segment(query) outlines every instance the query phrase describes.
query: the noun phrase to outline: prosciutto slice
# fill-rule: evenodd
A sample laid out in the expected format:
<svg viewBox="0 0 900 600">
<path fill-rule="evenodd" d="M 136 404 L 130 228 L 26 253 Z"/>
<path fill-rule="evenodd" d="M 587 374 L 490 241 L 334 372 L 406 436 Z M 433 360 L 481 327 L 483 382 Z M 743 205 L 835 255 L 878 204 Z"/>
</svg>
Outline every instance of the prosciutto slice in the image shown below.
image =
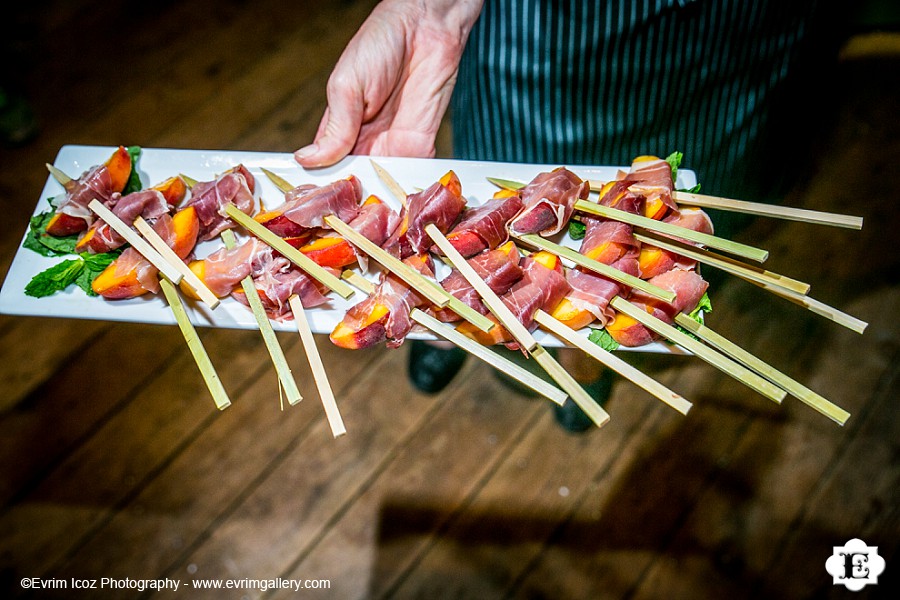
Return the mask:
<svg viewBox="0 0 900 600">
<path fill-rule="evenodd" d="M 408 215 L 408 223 L 405 235 L 412 251 L 417 254 L 426 253 L 432 247 L 432 242 L 425 230 L 426 225 L 433 224 L 442 232 L 446 234 L 458 219 L 466 204 L 466 200 L 459 191 L 458 180 L 455 180 L 456 185 L 449 186 L 439 181 L 433 184 L 425 190 L 411 195 L 407 197 Z"/>
<path fill-rule="evenodd" d="M 95 215 L 87 206 L 94 198 L 106 205 L 111 200 L 114 193 L 112 178 L 109 169 L 106 165 L 96 165 L 87 170 L 79 177 L 65 185 L 66 193 L 64 198 L 57 206 L 55 211 L 74 217 L 83 219 L 89 227 L 95 221 Z"/>
<path fill-rule="evenodd" d="M 513 285 L 522 278 L 524 272 L 519 263 L 518 256 L 516 249 L 498 248 L 493 250 L 487 250 L 467 260 L 469 264 L 494 293 L 501 296 L 510 290 Z M 477 292 L 457 269 L 453 269 L 448 276 L 441 281 L 441 285 L 446 291 L 482 314 L 488 314 L 488 310 Z M 435 317 L 444 322 L 453 322 L 459 320 L 459 316 L 449 308 L 435 312 Z"/>
<path fill-rule="evenodd" d="M 696 271 L 677 268 L 649 279 L 652 284 L 675 293 L 676 297 L 673 302 L 667 303 L 637 291 L 628 299 L 632 304 L 667 323 L 672 324 L 676 315 L 680 312 L 689 312 L 696 307 L 709 286 Z M 656 340 L 660 337 L 639 323 L 635 323 L 623 328 L 615 328 L 611 327 L 607 329 L 613 338 L 623 346 L 634 347 L 644 345 Z"/>
<path fill-rule="evenodd" d="M 293 317 L 288 300 L 293 295 L 297 295 L 305 309 L 318 306 L 328 301 L 326 287 L 294 265 L 284 257 L 268 255 L 268 259 L 262 264 L 259 272 L 253 279 L 255 289 L 269 317 L 276 320 L 283 320 Z M 248 306 L 248 301 L 243 292 L 243 288 L 237 288 L 231 296 Z M 334 275 L 338 271 L 329 269 Z"/>
<path fill-rule="evenodd" d="M 647 203 L 660 201 L 671 210 L 677 211 L 678 207 L 673 198 L 674 186 L 671 167 L 667 161 L 658 158 L 642 159 L 633 161 L 629 172 L 623 176 L 624 181 L 630 184 L 630 190 L 645 197 Z"/>
<path fill-rule="evenodd" d="M 421 296 L 393 274 L 384 271 L 374 293 L 364 300 L 350 308 L 343 319 L 343 323 L 355 331 L 363 329 L 368 319 L 378 305 L 385 307 L 388 312 L 387 318 L 377 325 L 382 329 L 377 336 L 372 335 L 367 338 L 367 344 L 371 345 L 384 339 L 388 348 L 398 348 L 412 329 L 414 323 L 410 316 L 410 311 L 414 308 L 427 304 L 427 299 Z M 427 277 L 433 277 L 433 263 L 428 255 L 415 255 L 404 259 L 405 263 Z"/>
<path fill-rule="evenodd" d="M 254 203 L 253 192 L 255 185 L 255 180 L 252 174 L 242 165 L 238 165 L 215 179 L 215 180 L 197 183 L 191 190 L 191 197 L 185 206 L 194 206 L 201 226 L 197 241 L 203 241 L 211 239 L 217 236 L 226 229 L 234 227 L 234 223 L 229 219 L 224 211 L 225 206 L 232 202 L 242 212 L 249 214 L 253 211 Z"/>
<path fill-rule="evenodd" d="M 137 250 L 129 245 L 115 261 L 115 277 L 122 278 L 134 269 L 138 281 L 143 288 L 152 293 L 156 294 L 160 291 L 158 269 L 141 255 Z M 171 216 L 167 213 L 159 217 L 152 226 L 154 230 L 171 248 L 175 247 L 177 238 Z"/>
<path fill-rule="evenodd" d="M 494 249 L 507 241 L 509 236 L 507 227 L 511 219 L 519 213 L 524 205 L 520 195 L 492 199 L 480 206 L 465 210 L 460 221 L 453 228 L 447 236 L 449 241 L 464 257 L 468 258 L 484 250 Z M 438 252 L 436 248 L 431 249 Z"/>
<path fill-rule="evenodd" d="M 616 296 L 627 292 L 616 282 L 594 273 L 575 269 L 571 269 L 566 272 L 566 279 L 571 288 L 571 292 L 566 297 L 575 307 L 590 312 L 603 328 L 614 317 L 615 313 L 609 306 L 610 301 Z"/>
<path fill-rule="evenodd" d="M 231 294 L 235 287 L 247 276 L 257 277 L 273 260 L 273 251 L 271 247 L 256 238 L 249 238 L 246 242 L 230 249 L 222 248 L 212 253 L 204 259 L 203 272 L 203 281 L 207 286 L 217 297 L 221 298 Z"/>
<path fill-rule="evenodd" d="M 523 257 L 521 261 L 523 276 L 501 299 L 521 323 L 531 330 L 535 330 L 534 315 L 538 309 L 551 310 L 571 291 L 571 287 L 561 271 L 550 269 L 530 257 Z"/>
<path fill-rule="evenodd" d="M 124 196 L 117 192 L 113 193 L 111 197 L 104 205 L 126 223 L 133 223 L 139 215 L 151 223 L 171 210 L 163 194 L 157 190 L 149 189 L 131 193 Z M 96 219 L 80 239 L 90 236 L 86 248 L 87 252 L 96 253 L 108 252 L 124 245 L 126 240 L 101 219 Z"/>
<path fill-rule="evenodd" d="M 519 192 L 523 203 L 523 210 L 511 221 L 510 226 L 515 232 L 520 234 L 537 233 L 543 236 L 554 235 L 563 229 L 573 213 L 575 202 L 580 199 L 587 199 L 590 190 L 589 182 L 583 181 L 576 175 L 564 167 L 559 167 L 551 171 L 539 174 Z"/>
<path fill-rule="evenodd" d="M 280 207 L 273 209 L 273 212 L 282 214 L 289 220 L 303 228 L 312 228 L 325 227 L 324 217 L 334 214 L 340 220 L 348 223 L 358 216 L 362 194 L 362 185 L 357 177 L 352 175 L 348 178 L 336 181 L 324 186 L 305 184 L 294 188 L 285 194 L 285 201 Z"/>
<path fill-rule="evenodd" d="M 696 267 L 696 261 L 656 247 L 645 244 L 642 248 L 640 257 L 641 277 L 650 278 L 676 268 L 685 269 L 692 269 Z M 709 234 L 713 234 L 713 224 L 709 217 L 701 208 L 683 208 L 679 211 L 672 212 L 663 221 L 695 231 Z M 679 239 L 684 244 L 697 245 L 687 240 Z"/>
</svg>

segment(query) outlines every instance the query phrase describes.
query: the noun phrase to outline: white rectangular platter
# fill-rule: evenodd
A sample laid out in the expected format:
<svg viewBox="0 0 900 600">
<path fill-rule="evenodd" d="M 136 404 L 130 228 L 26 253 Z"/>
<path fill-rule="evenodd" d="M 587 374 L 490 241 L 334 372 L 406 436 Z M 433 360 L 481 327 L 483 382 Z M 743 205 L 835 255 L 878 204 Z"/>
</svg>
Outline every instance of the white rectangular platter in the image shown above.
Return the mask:
<svg viewBox="0 0 900 600">
<path fill-rule="evenodd" d="M 475 206 L 490 198 L 497 188 L 485 178 L 492 177 L 527 182 L 539 173 L 562 165 L 553 165 L 387 157 L 350 156 L 330 168 L 305 170 L 296 163 L 290 153 L 151 148 L 144 147 L 137 166 L 144 186 L 157 184 L 172 176 L 182 174 L 199 181 L 211 180 L 224 171 L 239 164 L 246 166 L 255 176 L 257 201 L 270 209 L 283 203 L 283 194 L 260 169 L 268 169 L 294 185 L 305 183 L 323 185 L 355 174 L 363 183 L 363 198 L 373 193 L 399 211 L 399 203 L 378 177 L 372 165 L 372 159 L 386 169 L 408 193 L 428 187 L 451 169 L 458 175 L 469 206 Z M 21 243 L 0 291 L 0 313 L 25 316 L 85 319 L 175 325 L 175 319 L 161 295 L 147 295 L 133 299 L 112 301 L 89 296 L 76 286 L 44 298 L 33 298 L 24 293 L 25 286 L 38 273 L 62 260 L 43 256 L 22 247 Z M 249 329 L 257 328 L 252 313 L 243 305 L 228 297 L 214 310 L 199 302 L 188 302 L 191 320 L 198 326 Z M 52 165 L 74 178 L 108 158 L 115 147 L 68 145 L 61 148 Z M 364 297 L 359 293 L 345 300 L 332 293 L 330 303 L 309 310 L 308 315 L 313 333 L 329 334 L 349 308 Z M 608 180 L 629 167 L 564 165 L 584 179 Z M 63 193 L 63 187 L 49 175 L 33 214 L 38 214 L 51 209 L 48 200 Z M 628 350 L 684 354 L 683 350 L 663 342 Z M 679 169 L 676 188 L 689 188 L 697 184 L 693 171 Z M 219 239 L 197 245 L 194 256 L 201 258 L 222 246 Z M 555 338 L 539 330 L 534 335 L 545 346 L 560 346 Z M 295 331 L 294 323 L 272 322 L 276 330 Z M 564 234 L 557 242 L 576 248 L 579 244 Z M 374 280 L 377 276 L 377 265 L 372 261 L 366 276 Z M 436 260 L 438 280 L 450 269 Z M 412 332 L 411 338 L 432 339 L 429 333 Z M 29 224 L 22 223 L 23 241 Z M 35 169 L 45 169 L 42 163 Z"/>
</svg>

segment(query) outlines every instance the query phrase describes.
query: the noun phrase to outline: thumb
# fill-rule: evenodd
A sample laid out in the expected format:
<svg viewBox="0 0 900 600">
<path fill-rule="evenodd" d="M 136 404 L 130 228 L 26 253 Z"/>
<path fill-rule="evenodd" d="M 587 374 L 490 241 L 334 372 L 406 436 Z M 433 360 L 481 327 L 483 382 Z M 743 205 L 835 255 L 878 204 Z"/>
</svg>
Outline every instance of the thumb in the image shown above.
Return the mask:
<svg viewBox="0 0 900 600">
<path fill-rule="evenodd" d="M 329 166 L 339 161 L 350 153 L 356 142 L 361 126 L 363 111 L 363 101 L 361 96 L 349 91 L 345 92 L 328 93 L 329 102 L 319 126 L 315 139 L 313 143 L 297 150 L 294 154 L 295 159 L 302 167 L 311 168 Z"/>
</svg>

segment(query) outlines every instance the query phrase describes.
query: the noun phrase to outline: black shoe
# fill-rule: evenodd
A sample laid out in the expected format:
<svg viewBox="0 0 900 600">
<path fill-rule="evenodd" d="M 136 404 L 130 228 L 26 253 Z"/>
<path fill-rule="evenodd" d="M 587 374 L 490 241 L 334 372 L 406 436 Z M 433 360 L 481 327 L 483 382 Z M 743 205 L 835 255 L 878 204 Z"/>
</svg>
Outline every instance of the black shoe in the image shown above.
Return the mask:
<svg viewBox="0 0 900 600">
<path fill-rule="evenodd" d="M 438 392 L 445 388 L 462 367 L 467 356 L 465 351 L 456 347 L 446 349 L 438 347 L 420 340 L 409 340 L 410 345 L 408 359 L 408 373 L 410 380 L 415 387 L 424 393 L 433 394 Z"/>
<path fill-rule="evenodd" d="M 558 423 L 566 430 L 573 433 L 580 433 L 586 431 L 593 426 L 593 422 L 587 415 L 571 398 L 567 398 L 563 405 L 554 405 L 554 415 Z M 613 380 L 613 372 L 608 369 L 604 369 L 599 377 L 593 383 L 583 386 L 585 390 L 601 407 L 605 405 L 611 391 Z"/>
</svg>

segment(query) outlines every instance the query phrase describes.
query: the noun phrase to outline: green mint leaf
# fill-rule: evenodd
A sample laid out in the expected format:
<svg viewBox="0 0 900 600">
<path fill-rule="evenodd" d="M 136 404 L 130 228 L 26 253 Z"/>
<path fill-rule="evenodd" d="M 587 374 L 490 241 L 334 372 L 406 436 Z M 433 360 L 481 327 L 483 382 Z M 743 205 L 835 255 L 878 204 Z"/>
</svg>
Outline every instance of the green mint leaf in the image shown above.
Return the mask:
<svg viewBox="0 0 900 600">
<path fill-rule="evenodd" d="M 569 236 L 574 240 L 579 240 L 584 238 L 586 229 L 586 225 L 580 221 L 572 220 L 569 223 Z"/>
<path fill-rule="evenodd" d="M 29 228 L 22 246 L 44 256 L 53 257 L 74 253 L 78 236 L 55 237 L 46 233 L 46 228 L 55 211 L 48 211 L 31 217 L 29 224 Z"/>
<path fill-rule="evenodd" d="M 701 188 L 701 184 L 699 183 L 694 186 L 688 189 L 678 189 L 675 191 L 689 193 L 695 194 L 693 193 L 699 193 Z"/>
<path fill-rule="evenodd" d="M 49 296 L 68 287 L 75 282 L 84 269 L 85 264 L 82 259 L 78 258 L 63 261 L 38 274 L 26 285 L 25 290 L 26 295 L 39 298 Z"/>
<path fill-rule="evenodd" d="M 83 290 L 88 296 L 97 296 L 92 287 L 92 283 L 95 278 L 121 254 L 122 250 L 118 249 L 110 252 L 97 254 L 81 253 L 80 255 L 84 262 L 85 266 L 74 283 Z"/>
<path fill-rule="evenodd" d="M 606 329 L 592 329 L 592 330 L 588 337 L 589 341 L 597 345 L 603 349 L 611 352 L 618 349 L 619 345 Z"/>
<path fill-rule="evenodd" d="M 701 324 L 704 322 L 703 316 L 707 313 L 712 312 L 713 308 L 708 293 L 705 292 L 698 303 L 698 304 L 687 316 Z"/>
<path fill-rule="evenodd" d="M 683 153 L 678 151 L 671 153 L 665 160 L 669 163 L 672 173 L 672 177 L 673 183 L 677 180 L 677 171 L 683 159 Z"/>
<path fill-rule="evenodd" d="M 123 196 L 142 189 L 142 185 L 137 165 L 142 152 L 142 148 L 138 146 L 128 146 L 126 149 L 131 157 L 132 167 L 130 175 L 122 194 Z"/>
</svg>

